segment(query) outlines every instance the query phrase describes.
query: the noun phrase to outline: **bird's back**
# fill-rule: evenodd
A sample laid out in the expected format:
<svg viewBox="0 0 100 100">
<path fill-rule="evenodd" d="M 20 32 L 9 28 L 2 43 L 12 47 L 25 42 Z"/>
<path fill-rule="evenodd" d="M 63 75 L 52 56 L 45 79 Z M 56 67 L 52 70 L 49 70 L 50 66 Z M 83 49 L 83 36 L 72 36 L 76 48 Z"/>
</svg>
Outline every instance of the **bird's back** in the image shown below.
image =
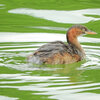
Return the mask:
<svg viewBox="0 0 100 100">
<path fill-rule="evenodd" d="M 44 64 L 42 63 L 51 64 L 64 64 L 71 63 L 75 62 L 79 60 L 79 55 L 78 57 L 76 53 L 75 55 L 75 51 L 73 51 L 73 49 L 68 45 L 67 45 L 64 43 L 60 41 L 57 41 L 53 42 L 46 44 L 42 46 L 33 53 L 33 55 L 29 56 L 28 59 L 29 61 L 37 64 Z"/>
</svg>

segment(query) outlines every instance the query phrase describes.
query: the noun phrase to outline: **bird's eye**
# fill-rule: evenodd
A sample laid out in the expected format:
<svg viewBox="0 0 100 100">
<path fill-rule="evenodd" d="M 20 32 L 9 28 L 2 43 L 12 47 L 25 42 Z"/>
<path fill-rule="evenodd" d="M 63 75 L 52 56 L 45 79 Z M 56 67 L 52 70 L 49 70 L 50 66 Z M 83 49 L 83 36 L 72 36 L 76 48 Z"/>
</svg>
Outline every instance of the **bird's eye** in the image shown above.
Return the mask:
<svg viewBox="0 0 100 100">
<path fill-rule="evenodd" d="M 82 29 L 82 33 L 85 34 L 85 29 Z"/>
</svg>

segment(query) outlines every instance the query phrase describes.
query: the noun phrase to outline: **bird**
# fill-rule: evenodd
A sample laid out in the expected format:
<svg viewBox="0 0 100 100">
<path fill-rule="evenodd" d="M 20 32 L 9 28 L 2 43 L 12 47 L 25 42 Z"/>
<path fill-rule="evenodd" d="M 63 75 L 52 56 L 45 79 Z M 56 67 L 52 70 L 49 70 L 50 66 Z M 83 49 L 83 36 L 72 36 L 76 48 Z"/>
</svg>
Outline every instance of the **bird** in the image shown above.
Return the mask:
<svg viewBox="0 0 100 100">
<path fill-rule="evenodd" d="M 90 31 L 86 26 L 80 25 L 74 25 L 68 29 L 66 36 L 67 40 L 67 44 L 61 41 L 56 41 L 48 43 L 43 45 L 39 48 L 33 53 L 27 57 L 28 61 L 28 62 L 32 62 L 32 63 L 41 65 L 42 64 L 48 64 L 52 65 L 59 64 L 69 64 L 73 63 L 78 62 L 86 58 L 86 55 L 84 50 L 80 44 L 78 40 L 78 38 L 80 35 L 91 34 L 96 34 L 96 32 Z"/>
</svg>

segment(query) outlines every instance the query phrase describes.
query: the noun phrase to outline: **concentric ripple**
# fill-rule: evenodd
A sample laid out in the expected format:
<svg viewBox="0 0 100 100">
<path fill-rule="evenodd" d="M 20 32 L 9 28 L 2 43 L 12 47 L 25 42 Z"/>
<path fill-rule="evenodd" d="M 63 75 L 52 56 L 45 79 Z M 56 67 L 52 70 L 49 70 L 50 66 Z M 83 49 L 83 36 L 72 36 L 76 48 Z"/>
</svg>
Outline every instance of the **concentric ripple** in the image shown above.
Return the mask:
<svg viewBox="0 0 100 100">
<path fill-rule="evenodd" d="M 11 67 L 21 70 L 21 69 L 25 70 L 29 70 L 27 69 L 28 67 L 28 65 L 26 65 L 26 57 L 39 47 L 44 44 L 46 44 L 42 42 L 49 42 L 58 40 L 65 41 L 66 41 L 65 36 L 64 34 L 56 34 L 56 35 L 52 33 L 53 34 L 45 33 L 19 33 L 21 34 L 15 33 L 0 33 L 1 35 L 0 40 L 1 44 L 0 49 L 1 62 L 0 65 L 5 65 L 3 66 Z M 99 59 L 100 55 L 99 53 L 100 47 L 98 46 L 83 45 L 84 48 L 87 56 L 87 62 L 83 64 L 80 68 L 80 69 L 83 68 L 88 68 L 86 67 L 90 68 L 89 66 L 93 65 L 92 66 L 92 68 L 96 68 L 95 67 L 99 68 L 100 64 L 100 60 Z M 84 43 L 86 42 L 91 43 L 95 42 L 96 44 L 100 42 L 100 40 L 96 38 L 90 38 L 84 37 L 80 37 L 79 40 L 80 42 Z M 47 37 L 46 39 L 40 37 L 45 37 L 43 36 Z M 40 41 L 43 43 L 38 43 Z M 32 68 L 30 68 L 28 69 L 32 70 Z M 24 37 L 23 39 L 22 41 L 22 37 Z M 22 66 L 24 67 L 19 67 Z M 14 38 L 15 37 L 17 38 Z"/>
<path fill-rule="evenodd" d="M 100 86 L 100 83 L 83 82 L 71 82 L 69 77 L 64 77 L 48 76 L 30 76 L 27 74 L 1 74 L 0 77 L 0 79 L 11 80 L 13 81 L 4 81 L 0 82 L 1 85 L 0 86 L 1 89 L 5 88 L 7 89 L 11 88 L 13 91 L 13 89 L 17 89 L 19 91 L 31 91 L 32 95 L 38 95 L 36 96 L 41 95 L 43 96 L 48 95 L 52 95 L 47 98 L 61 100 L 67 99 L 76 100 L 81 96 L 82 98 L 81 100 L 87 99 L 88 97 L 88 100 L 95 100 L 93 99 L 99 100 L 100 96 L 99 94 L 90 93 L 86 93 L 85 91 L 89 91 L 98 90 L 100 89 L 99 84 Z M 22 85 L 15 85 L 18 84 L 24 84 L 22 83 L 26 83 L 29 85 L 20 86 Z M 35 93 L 32 92 L 36 91 L 35 92 Z"/>
<path fill-rule="evenodd" d="M 0 90 L 2 90 L 2 92 L 0 92 L 0 96 L 1 100 L 12 100 L 23 99 L 23 97 L 26 92 L 30 92 L 29 93 L 30 98 L 34 98 L 31 96 L 34 96 L 38 98 L 38 96 L 41 96 L 41 98 L 44 98 L 60 100 L 95 100 L 99 100 L 100 96 L 99 94 L 100 92 L 100 81 L 98 77 L 100 68 L 100 44 L 99 46 L 100 41 L 99 38 L 91 38 L 83 37 L 79 38 L 80 42 L 85 44 L 83 45 L 82 45 L 85 50 L 87 57 L 86 55 L 86 60 L 85 62 L 81 62 L 68 65 L 64 65 L 51 67 L 42 66 L 44 67 L 37 67 L 33 65 L 28 64 L 26 60 L 27 60 L 26 57 L 30 54 L 31 54 L 38 48 L 46 42 L 56 41 L 57 40 L 66 41 L 65 37 L 66 36 L 62 34 L 58 34 L 40 33 L 24 33 L 20 34 L 16 33 L 0 33 L 0 67 L 3 68 L 9 68 L 8 72 L 6 74 L 5 72 L 0 74 Z M 19 94 L 20 95 L 16 95 L 12 96 L 8 91 L 14 92 Z M 13 73 L 13 71 L 9 73 L 10 69 L 16 70 L 20 72 Z M 44 37 L 45 34 L 46 38 L 41 38 L 42 35 Z M 20 93 L 24 93 L 21 97 Z M 16 35 L 16 38 L 13 37 Z M 23 41 L 22 39 L 23 36 Z"/>
</svg>

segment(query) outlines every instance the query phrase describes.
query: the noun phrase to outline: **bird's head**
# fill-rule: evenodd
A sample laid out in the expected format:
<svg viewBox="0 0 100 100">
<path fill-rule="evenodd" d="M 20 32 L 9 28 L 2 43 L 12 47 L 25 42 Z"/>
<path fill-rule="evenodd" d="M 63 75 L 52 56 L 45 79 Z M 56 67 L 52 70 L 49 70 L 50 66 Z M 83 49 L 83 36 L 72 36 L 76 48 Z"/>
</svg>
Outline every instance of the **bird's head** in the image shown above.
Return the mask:
<svg viewBox="0 0 100 100">
<path fill-rule="evenodd" d="M 69 41 L 73 41 L 74 38 L 75 40 L 78 36 L 88 34 L 97 34 L 95 32 L 91 31 L 86 27 L 82 25 L 74 25 L 70 28 L 69 29 L 67 33 L 67 40 Z"/>
</svg>

